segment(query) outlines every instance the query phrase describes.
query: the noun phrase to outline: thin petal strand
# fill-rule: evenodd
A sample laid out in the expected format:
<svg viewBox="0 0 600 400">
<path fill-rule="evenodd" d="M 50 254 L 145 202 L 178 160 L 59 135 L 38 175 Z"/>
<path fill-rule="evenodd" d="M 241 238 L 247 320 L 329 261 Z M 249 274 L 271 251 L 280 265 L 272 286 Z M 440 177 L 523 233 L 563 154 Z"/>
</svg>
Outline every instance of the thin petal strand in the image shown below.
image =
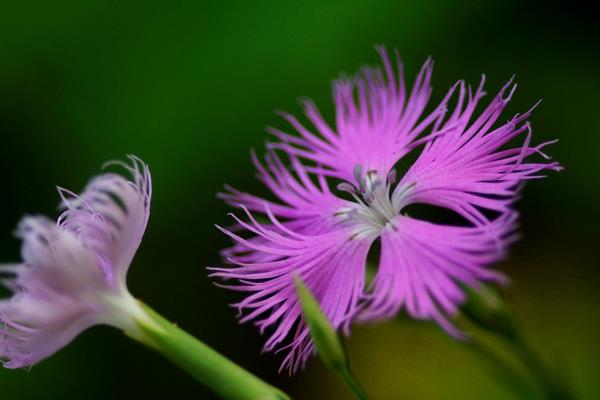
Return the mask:
<svg viewBox="0 0 600 400">
<path fill-rule="evenodd" d="M 535 146 L 530 145 L 531 139 L 531 129 L 527 120 L 531 114 L 532 109 L 521 115 L 517 115 L 508 122 L 496 128 L 492 128 L 517 87 L 509 81 L 478 118 L 473 117 L 474 111 L 483 94 L 483 80 L 474 94 L 461 83 L 457 105 L 452 114 L 442 127 L 447 133 L 438 137 L 426 144 L 418 159 L 410 168 L 393 193 L 393 201 L 399 208 L 412 203 L 426 203 L 451 209 L 474 223 L 485 223 L 488 219 L 481 210 L 490 210 L 500 213 L 510 212 L 512 204 L 517 197 L 520 184 L 526 180 L 538 178 L 546 170 L 561 170 L 557 162 L 546 161 L 549 157 L 540 150 L 550 142 Z M 525 136 L 521 147 L 503 149 L 511 140 Z M 542 162 L 529 161 L 530 157 L 537 154 L 543 158 Z"/>
<path fill-rule="evenodd" d="M 415 319 L 434 319 L 453 335 L 460 335 L 445 317 L 455 315 L 457 308 L 464 300 L 464 294 L 459 284 L 473 285 L 482 281 L 506 282 L 503 275 L 489 269 L 489 265 L 502 259 L 506 247 L 515 240 L 516 215 L 512 214 L 500 217 L 492 223 L 484 226 L 461 227 L 435 224 L 403 216 L 399 216 L 382 231 L 381 238 L 381 257 L 378 270 L 374 279 L 371 293 L 366 296 L 367 303 L 359 318 L 363 321 L 392 318 L 404 308 Z"/>
<path fill-rule="evenodd" d="M 396 163 L 416 145 L 429 139 L 420 136 L 426 129 L 431 128 L 431 137 L 437 136 L 436 126 L 447 110 L 446 104 L 452 93 L 454 88 L 430 114 L 423 116 L 431 94 L 430 82 L 433 64 L 432 60 L 427 60 L 416 78 L 410 94 L 406 90 L 401 62 L 396 51 L 398 70 L 394 71 L 390 58 L 383 47 L 377 47 L 384 68 L 365 68 L 354 79 L 342 78 L 335 82 L 333 91 L 336 113 L 336 128 L 332 128 L 327 124 L 313 103 L 308 100 L 305 104 L 305 114 L 312 123 L 317 133 L 312 132 L 291 115 L 286 113 L 281 114 L 300 135 L 296 136 L 274 129 L 269 131 L 282 141 L 271 146 L 281 148 L 291 154 L 313 162 L 321 166 L 322 173 L 350 182 L 354 180 L 354 169 L 358 164 L 366 171 L 377 171 L 383 178 L 389 173 Z"/>
<path fill-rule="evenodd" d="M 59 218 L 61 228 L 72 232 L 86 245 L 98 253 L 102 260 L 107 276 L 115 282 L 123 282 L 130 264 L 140 244 L 148 222 L 152 188 L 149 167 L 135 156 L 130 156 L 131 165 L 120 162 L 110 162 L 105 165 L 120 165 L 132 175 L 132 180 L 127 180 L 123 176 L 111 173 L 98 176 L 89 183 L 81 195 L 77 195 L 65 189 L 59 188 L 65 210 Z"/>
<path fill-rule="evenodd" d="M 237 281 L 238 285 L 232 284 L 223 285 L 234 290 L 249 293 L 245 299 L 234 305 L 240 312 L 242 322 L 253 320 L 263 333 L 267 328 L 274 327 L 264 346 L 264 351 L 286 350 L 287 354 L 282 365 L 282 369 L 288 368 L 292 373 L 304 364 L 313 351 L 307 328 L 302 319 L 293 279 L 294 275 L 298 274 L 318 300 L 324 312 L 335 328 L 348 327 L 352 317 L 357 310 L 364 285 L 364 271 L 367 254 L 373 238 L 354 238 L 350 229 L 340 229 L 317 235 L 294 234 L 281 225 L 264 226 L 253 220 L 248 224 L 238 220 L 247 229 L 259 236 L 262 240 L 258 242 L 249 241 L 228 230 L 222 229 L 224 233 L 245 246 L 274 256 L 274 261 L 243 262 L 235 259 L 229 260 L 237 267 L 231 268 L 212 268 L 214 277 Z"/>
</svg>

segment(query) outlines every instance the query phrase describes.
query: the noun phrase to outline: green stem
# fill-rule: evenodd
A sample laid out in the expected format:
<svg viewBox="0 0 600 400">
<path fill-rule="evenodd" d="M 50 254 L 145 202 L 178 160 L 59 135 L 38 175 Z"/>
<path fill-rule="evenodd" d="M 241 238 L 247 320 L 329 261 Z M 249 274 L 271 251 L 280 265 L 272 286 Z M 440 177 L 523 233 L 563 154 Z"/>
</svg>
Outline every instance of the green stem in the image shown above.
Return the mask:
<svg viewBox="0 0 600 400">
<path fill-rule="evenodd" d="M 136 316 L 137 329 L 126 332 L 129 336 L 146 345 L 161 354 L 224 399 L 237 400 L 290 400 L 287 395 L 244 369 L 165 319 L 145 304 L 137 302 L 143 312 Z"/>
<path fill-rule="evenodd" d="M 529 380 L 521 373 L 515 371 L 514 367 L 476 338 L 472 337 L 469 341 L 463 343 L 463 347 L 473 355 L 479 359 L 501 383 L 516 396 L 523 399 L 540 399 L 539 393 L 535 391 Z"/>
<path fill-rule="evenodd" d="M 350 369 L 346 366 L 337 370 L 338 373 L 341 378 L 351 390 L 355 396 L 359 400 L 368 400 L 368 395 L 360 385 L 356 379 L 353 375 Z"/>
<path fill-rule="evenodd" d="M 544 393 L 548 400 L 566 400 L 575 399 L 569 390 L 560 377 L 555 376 L 555 374 L 547 368 L 545 364 L 537 354 L 523 339 L 518 333 L 512 337 L 503 337 L 517 356 L 530 372 Z"/>
<path fill-rule="evenodd" d="M 492 334 L 501 339 L 507 344 L 509 349 L 528 371 L 548 400 L 554 400 L 573 399 L 574 397 L 563 380 L 547 367 L 545 363 L 523 338 L 513 313 L 509 310 L 500 293 L 494 287 L 487 285 L 481 285 L 477 288 L 464 287 L 469 299 L 463 306 L 461 310 L 466 317 L 474 324 L 485 331 Z"/>
</svg>

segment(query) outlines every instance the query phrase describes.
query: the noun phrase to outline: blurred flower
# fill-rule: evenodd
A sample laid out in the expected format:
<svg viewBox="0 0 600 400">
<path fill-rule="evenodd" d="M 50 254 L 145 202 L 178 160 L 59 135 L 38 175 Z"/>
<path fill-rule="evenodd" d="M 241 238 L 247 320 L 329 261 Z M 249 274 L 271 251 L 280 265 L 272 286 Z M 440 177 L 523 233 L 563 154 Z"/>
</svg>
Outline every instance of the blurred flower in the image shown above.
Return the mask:
<svg viewBox="0 0 600 400">
<path fill-rule="evenodd" d="M 501 259 L 508 244 L 514 241 L 517 215 L 511 208 L 523 181 L 541 177 L 543 170 L 560 170 L 558 162 L 531 162 L 528 158 L 536 154 L 547 160 L 541 150 L 547 143 L 531 147 L 530 110 L 495 128 L 495 123 L 514 92 L 516 85 L 509 81 L 478 116 L 473 113 L 483 95 L 483 79 L 475 92 L 461 80 L 451 88 L 439 105 L 424 116 L 431 92 L 432 61 L 428 60 L 421 69 L 410 92 L 405 88 L 401 63 L 395 73 L 385 49 L 379 48 L 384 68 L 366 68 L 353 79 L 343 77 L 334 83 L 335 127 L 328 125 L 311 101 L 305 102 L 305 112 L 317 133 L 310 130 L 289 114 L 281 114 L 300 135 L 292 135 L 276 129 L 269 129 L 280 141 L 270 144 L 265 164 L 252 155 L 260 179 L 280 201 L 275 202 L 228 187 L 222 198 L 245 211 L 249 223 L 233 215 L 236 223 L 231 229 L 219 228 L 237 243 L 223 252 L 232 267 L 213 268 L 213 276 L 238 282 L 222 286 L 250 294 L 235 306 L 243 316 L 241 322 L 253 320 L 262 332 L 273 326 L 274 330 L 266 342 L 264 350 L 289 350 L 281 366 L 293 372 L 306 362 L 313 349 L 294 288 L 293 275 L 298 274 L 317 299 L 333 326 L 348 334 L 351 322 L 393 318 L 404 308 L 413 318 L 435 320 L 453 336 L 462 336 L 447 318 L 454 315 L 465 298 L 461 285 L 475 286 L 480 281 L 504 282 L 504 275 L 487 268 L 490 264 Z M 409 217 L 404 209 L 414 203 L 423 203 L 448 209 L 462 217 L 466 224 L 456 226 L 439 224 Z M 376 239 L 381 247 L 376 275 L 370 287 L 365 286 L 365 271 L 368 255 Z M 394 167 L 404 156 L 421 145 L 423 151 L 397 182 Z M 523 144 L 515 148 L 505 146 L 517 136 L 525 136 Z M 258 222 L 251 212 L 265 213 L 267 219 Z M 282 149 L 289 160 L 289 168 L 277 153 Z M 330 188 L 331 179 L 340 182 L 335 193 Z M 455 104 L 447 116 L 450 100 Z"/>
<path fill-rule="evenodd" d="M 0 266 L 0 273 L 8 277 L 2 283 L 14 292 L 13 298 L 0 300 L 0 359 L 8 369 L 30 366 L 49 356 L 67 344 L 83 330 L 93 325 L 103 323 L 113 325 L 129 331 L 135 331 L 132 315 L 142 313 L 138 304 L 129 293 L 126 286 L 126 274 L 143 236 L 148 219 L 151 195 L 151 182 L 149 168 L 139 159 L 130 155 L 131 166 L 121 162 L 107 163 L 122 165 L 134 177 L 129 181 L 117 174 L 107 173 L 94 178 L 80 196 L 62 188 L 58 188 L 65 210 L 56 223 L 42 216 L 22 218 L 16 233 L 22 241 L 22 264 Z"/>
</svg>

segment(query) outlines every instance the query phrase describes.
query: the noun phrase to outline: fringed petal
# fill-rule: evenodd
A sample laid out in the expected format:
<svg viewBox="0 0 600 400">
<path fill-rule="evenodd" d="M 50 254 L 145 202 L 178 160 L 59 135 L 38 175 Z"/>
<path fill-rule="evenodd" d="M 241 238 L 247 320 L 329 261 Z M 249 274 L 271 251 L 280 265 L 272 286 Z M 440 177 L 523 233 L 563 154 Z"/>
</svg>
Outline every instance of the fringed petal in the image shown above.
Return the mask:
<svg viewBox="0 0 600 400">
<path fill-rule="evenodd" d="M 273 202 L 254 195 L 239 191 L 226 185 L 227 192 L 217 194 L 222 199 L 232 206 L 237 207 L 243 206 L 253 211 L 264 212 L 266 204 L 270 210 L 277 218 L 294 219 L 309 219 L 319 216 L 326 216 L 330 219 L 335 210 L 343 205 L 344 201 L 338 198 L 332 193 L 324 176 L 318 175 L 315 182 L 310 175 L 305 166 L 301 164 L 297 158 L 293 156 L 289 157 L 291 166 L 287 167 L 275 151 L 270 150 L 265 158 L 265 165 L 261 162 L 254 152 L 251 156 L 258 173 L 258 178 L 277 198 L 279 202 Z"/>
<path fill-rule="evenodd" d="M 377 47 L 384 68 L 364 68 L 354 79 L 342 78 L 335 82 L 333 91 L 336 113 L 336 122 L 335 129 L 327 124 L 313 103 L 308 100 L 305 104 L 305 113 L 315 128 L 315 133 L 309 130 L 290 114 L 282 113 L 282 117 L 287 120 L 299 136 L 292 135 L 276 129 L 270 129 L 270 132 L 282 141 L 271 146 L 283 149 L 290 154 L 313 162 L 321 166 L 322 173 L 350 182 L 354 180 L 353 170 L 358 164 L 366 171 L 377 171 L 383 178 L 389 173 L 396 163 L 401 158 L 417 145 L 438 135 L 437 125 L 446 112 L 446 104 L 454 90 L 454 86 L 442 101 L 430 114 L 423 116 L 431 94 L 430 82 L 433 64 L 433 60 L 427 60 L 415 80 L 412 90 L 408 93 L 405 86 L 402 65 L 396 51 L 397 71 L 395 71 L 384 47 Z M 423 132 L 431 128 L 430 135 L 421 136 Z"/>
<path fill-rule="evenodd" d="M 459 305 L 465 300 L 461 284 L 476 286 L 478 282 L 487 281 L 502 283 L 507 280 L 502 274 L 489 269 L 489 265 L 503 258 L 506 247 L 515 240 L 516 214 L 505 214 L 487 225 L 463 227 L 435 224 L 403 216 L 396 217 L 381 233 L 381 256 L 378 270 L 372 284 L 372 290 L 366 297 L 366 304 L 358 319 L 362 321 L 393 318 L 404 308 L 415 319 L 433 319 L 452 335 L 461 336 L 460 332 L 454 328 L 447 317 L 455 314 Z"/>
<path fill-rule="evenodd" d="M 478 118 L 473 117 L 475 109 L 483 93 L 483 78 L 480 85 L 474 93 L 461 82 L 456 106 L 452 114 L 441 127 L 446 133 L 427 143 L 416 162 L 410 168 L 393 193 L 393 201 L 399 208 L 411 203 L 426 203 L 451 209 L 474 223 L 485 223 L 487 219 L 482 209 L 503 213 L 509 212 L 522 182 L 541 177 L 545 170 L 561 170 L 557 162 L 546 161 L 549 157 L 540 150 L 551 141 L 534 147 L 531 144 L 531 129 L 527 120 L 531 114 L 532 110 L 516 116 L 508 122 L 496 128 L 492 128 L 517 87 L 509 81 Z M 504 148 L 512 139 L 525 136 L 521 147 Z M 542 157 L 543 161 L 539 162 L 528 161 L 536 154 Z"/>
<path fill-rule="evenodd" d="M 363 293 L 366 256 L 374 238 L 360 238 L 353 236 L 351 230 L 342 228 L 325 233 L 313 235 L 302 234 L 292 231 L 274 219 L 270 225 L 259 224 L 248 211 L 249 223 L 236 218 L 236 222 L 261 240 L 248 240 L 229 230 L 219 228 L 238 243 L 259 253 L 271 255 L 271 259 L 252 258 L 248 259 L 230 259 L 235 268 L 212 268 L 212 276 L 237 282 L 221 286 L 249 294 L 245 299 L 234 305 L 240 313 L 240 322 L 253 321 L 263 332 L 272 327 L 271 333 L 264 346 L 265 351 L 286 350 L 287 354 L 280 368 L 293 372 L 303 365 L 314 350 L 307 329 L 302 319 L 293 279 L 295 274 L 299 275 L 315 296 L 334 327 L 348 329 L 352 317 L 358 309 L 358 303 Z"/>
<path fill-rule="evenodd" d="M 4 285 L 15 292 L 14 298 L 0 300 L 0 359 L 7 368 L 17 368 L 29 366 L 50 355 L 68 343 L 80 332 L 94 323 L 99 295 L 111 289 L 98 262 L 98 257 L 94 251 L 83 246 L 73 233 L 58 228 L 55 223 L 43 217 L 27 217 L 19 224 L 18 235 L 23 241 L 22 254 L 24 263 L 2 270 L 13 275 L 6 279 Z"/>
<path fill-rule="evenodd" d="M 147 165 L 136 156 L 129 156 L 131 165 L 118 161 L 110 162 L 104 165 L 117 165 L 126 169 L 132 176 L 132 180 L 127 180 L 123 176 L 110 173 L 93 178 L 81 195 L 77 195 L 63 188 L 59 188 L 65 210 L 58 220 L 61 228 L 74 233 L 82 243 L 97 252 L 101 258 L 107 275 L 113 282 L 124 282 L 128 268 L 141 242 L 148 221 L 152 189 L 150 173 Z"/>
<path fill-rule="evenodd" d="M 301 164 L 296 157 L 290 157 L 291 166 L 287 167 L 274 150 L 269 150 L 264 165 L 253 152 L 252 156 L 253 162 L 258 171 L 258 177 L 277 198 L 278 202 L 272 201 L 226 186 L 227 192 L 218 194 L 219 197 L 232 206 L 266 214 L 273 225 L 277 218 L 282 218 L 286 221 L 276 222 L 291 232 L 314 235 L 328 232 L 335 229 L 339 222 L 336 218 L 336 212 L 347 203 L 332 193 L 324 176 L 319 174 L 315 180 L 310 175 L 305 166 Z M 231 247 L 222 251 L 222 255 L 244 261 L 271 261 L 277 259 L 277 255 L 261 252 L 238 242 Z M 259 235 L 247 240 L 251 243 L 261 244 L 266 240 Z M 229 228 L 232 231 L 245 230 L 241 225 L 237 224 Z"/>
</svg>

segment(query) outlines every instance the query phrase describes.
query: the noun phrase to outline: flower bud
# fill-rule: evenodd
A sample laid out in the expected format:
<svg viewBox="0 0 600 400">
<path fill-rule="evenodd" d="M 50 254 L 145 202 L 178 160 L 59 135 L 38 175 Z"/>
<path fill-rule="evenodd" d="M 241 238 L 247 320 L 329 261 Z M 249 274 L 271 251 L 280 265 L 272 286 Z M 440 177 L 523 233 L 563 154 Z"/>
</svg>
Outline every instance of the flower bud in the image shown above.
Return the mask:
<svg viewBox="0 0 600 400">
<path fill-rule="evenodd" d="M 472 322 L 483 329 L 496 333 L 511 341 L 517 339 L 517 333 L 509 311 L 498 290 L 493 286 L 484 284 L 480 284 L 478 288 L 465 287 L 465 292 L 467 295 L 467 300 L 461 309 L 464 315 Z"/>
<path fill-rule="evenodd" d="M 311 336 L 316 347 L 318 354 L 327 367 L 337 371 L 344 368 L 348 365 L 344 348 L 336 332 L 321 309 L 317 301 L 310 291 L 304 284 L 298 275 L 294 279 L 298 296 L 302 307 L 304 319 L 309 328 Z"/>
</svg>

